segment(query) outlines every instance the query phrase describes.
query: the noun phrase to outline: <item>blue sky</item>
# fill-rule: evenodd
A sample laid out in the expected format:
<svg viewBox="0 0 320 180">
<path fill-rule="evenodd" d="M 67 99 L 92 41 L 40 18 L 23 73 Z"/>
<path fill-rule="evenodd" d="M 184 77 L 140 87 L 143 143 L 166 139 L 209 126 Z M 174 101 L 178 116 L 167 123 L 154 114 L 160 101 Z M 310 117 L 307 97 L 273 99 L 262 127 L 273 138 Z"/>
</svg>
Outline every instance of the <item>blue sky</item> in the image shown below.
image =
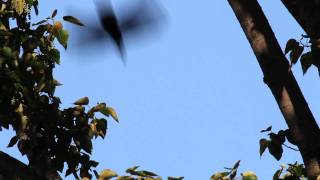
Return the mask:
<svg viewBox="0 0 320 180">
<path fill-rule="evenodd" d="M 64 85 L 58 88 L 57 95 L 61 96 L 63 107 L 71 106 L 72 102 L 81 97 L 88 96 L 92 105 L 103 101 L 115 108 L 120 119 L 120 125 L 110 120 L 107 138 L 105 140 L 97 139 L 94 144 L 93 159 L 99 161 L 99 170 L 110 168 L 123 175 L 126 169 L 135 165 L 140 165 L 142 169 L 151 170 L 163 176 L 185 176 L 185 180 L 209 179 L 213 172 L 222 171 L 224 167 L 232 166 L 237 160 L 241 160 L 240 171 L 252 170 L 262 179 L 270 179 L 280 164 L 301 161 L 299 154 L 286 149 L 283 158 L 278 162 L 266 152 L 260 160 L 258 140 L 264 136 L 258 132 L 272 124 L 275 130 L 285 129 L 286 126 L 272 94 L 262 80 L 262 74 L 255 57 L 227 1 L 213 0 L 185 1 L 161 0 L 161 4 L 166 16 L 166 22 L 154 37 L 144 40 L 125 41 L 127 53 L 127 65 L 123 65 L 117 53 L 108 47 L 88 54 L 76 52 L 70 44 L 67 51 L 62 50 L 61 65 L 56 68 L 55 76 Z M 289 38 L 299 38 L 303 32 L 279 1 L 259 0 L 267 15 L 282 48 Z M 41 0 L 40 5 L 40 17 L 47 17 L 57 7 L 59 17 L 73 11 L 96 15 L 92 1 L 77 0 L 57 1 Z M 304 76 L 299 64 L 294 67 L 294 73 L 316 118 L 319 119 L 320 105 L 316 94 L 319 90 L 318 75 L 314 67 Z M 3 151 L 9 140 L 10 132 L 4 131 L 0 147 Z M 129 0 L 113 1 L 116 11 L 121 9 Z M 23 159 L 14 147 L 5 150 L 19 159 Z M 70 42 L 76 38 L 71 31 Z M 66 29 L 73 26 L 65 24 Z"/>
</svg>

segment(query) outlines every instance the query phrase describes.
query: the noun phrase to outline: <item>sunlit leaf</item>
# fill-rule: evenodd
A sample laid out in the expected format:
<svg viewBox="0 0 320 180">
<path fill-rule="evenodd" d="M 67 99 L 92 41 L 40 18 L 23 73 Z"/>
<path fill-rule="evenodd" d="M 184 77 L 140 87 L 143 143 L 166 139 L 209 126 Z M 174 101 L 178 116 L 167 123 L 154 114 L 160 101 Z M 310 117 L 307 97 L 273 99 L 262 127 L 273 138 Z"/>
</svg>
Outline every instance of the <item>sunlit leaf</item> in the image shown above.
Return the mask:
<svg viewBox="0 0 320 180">
<path fill-rule="evenodd" d="M 102 171 L 99 173 L 99 179 L 97 180 L 109 180 L 110 178 L 117 177 L 118 175 L 117 173 L 109 169 L 106 169 Z"/>
<path fill-rule="evenodd" d="M 56 49 L 51 49 L 49 53 L 52 58 L 56 64 L 60 64 L 60 51 Z"/>
<path fill-rule="evenodd" d="M 99 111 L 106 116 L 110 116 L 109 115 L 117 122 L 119 122 L 119 121 L 116 111 L 111 107 L 101 106 L 100 108 L 99 106 Z"/>
<path fill-rule="evenodd" d="M 18 15 L 21 15 L 24 11 L 26 5 L 25 0 L 11 0 L 11 5 L 12 9 L 16 11 Z"/>
<path fill-rule="evenodd" d="M 57 30 L 55 34 L 55 35 L 57 38 L 57 39 L 62 46 L 66 49 L 67 49 L 67 46 L 69 35 L 68 31 L 67 31 L 63 29 L 59 29 L 61 30 Z"/>
<path fill-rule="evenodd" d="M 89 98 L 88 97 L 84 97 L 82 98 L 81 98 L 74 102 L 73 104 L 78 105 L 88 105 L 89 103 Z"/>
<path fill-rule="evenodd" d="M 227 176 L 231 173 L 229 172 L 221 172 L 213 174 L 210 178 L 210 180 L 222 180 L 222 178 Z"/>
<path fill-rule="evenodd" d="M 255 173 L 254 173 L 250 171 L 246 171 L 247 172 L 243 172 L 241 175 L 243 180 L 258 180 L 258 179 Z"/>
</svg>

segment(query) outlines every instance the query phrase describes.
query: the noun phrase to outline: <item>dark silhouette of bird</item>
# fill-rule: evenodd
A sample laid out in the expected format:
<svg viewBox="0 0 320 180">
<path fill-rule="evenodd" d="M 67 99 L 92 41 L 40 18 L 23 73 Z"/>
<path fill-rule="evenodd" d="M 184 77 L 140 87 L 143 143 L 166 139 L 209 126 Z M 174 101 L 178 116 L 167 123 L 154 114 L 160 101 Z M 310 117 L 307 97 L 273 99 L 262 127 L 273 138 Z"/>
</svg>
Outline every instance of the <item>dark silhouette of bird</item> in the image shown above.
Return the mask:
<svg viewBox="0 0 320 180">
<path fill-rule="evenodd" d="M 95 4 L 99 20 L 98 24 L 91 20 L 87 22 L 84 21 L 85 27 L 78 32 L 77 41 L 81 48 L 76 48 L 79 50 L 85 46 L 91 46 L 88 48 L 94 50 L 97 48 L 92 48 L 92 45 L 100 47 L 105 41 L 109 39 L 115 44 L 124 63 L 126 58 L 126 53 L 124 44 L 124 40 L 128 37 L 138 37 L 140 41 L 145 35 L 150 34 L 155 35 L 153 30 L 157 30 L 160 28 L 153 28 L 158 27 L 164 18 L 163 12 L 158 4 L 153 0 L 141 0 L 133 6 L 132 6 L 121 13 L 121 10 L 118 15 L 115 12 L 110 1 L 108 0 L 95 0 Z M 123 16 L 116 16 L 121 15 Z"/>
<path fill-rule="evenodd" d="M 122 33 L 120 29 L 118 20 L 111 5 L 110 1 L 104 1 L 106 2 L 102 4 L 101 1 L 99 4 L 96 0 L 96 6 L 98 13 L 100 22 L 104 30 L 105 31 L 109 34 L 112 40 L 113 40 L 117 47 L 121 56 L 122 60 L 125 61 L 125 52 L 123 42 L 123 37 Z"/>
</svg>

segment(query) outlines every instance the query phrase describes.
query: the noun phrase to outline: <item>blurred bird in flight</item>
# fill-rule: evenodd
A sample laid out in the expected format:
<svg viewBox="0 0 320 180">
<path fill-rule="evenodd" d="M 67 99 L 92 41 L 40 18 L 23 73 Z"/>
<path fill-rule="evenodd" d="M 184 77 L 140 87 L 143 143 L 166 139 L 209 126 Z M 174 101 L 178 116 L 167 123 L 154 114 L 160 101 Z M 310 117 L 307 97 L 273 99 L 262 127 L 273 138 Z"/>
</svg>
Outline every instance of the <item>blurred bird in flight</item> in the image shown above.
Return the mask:
<svg viewBox="0 0 320 180">
<path fill-rule="evenodd" d="M 99 18 L 100 24 L 93 24 L 91 20 L 89 23 L 85 23 L 86 26 L 84 30 L 85 32 L 78 32 L 77 40 L 78 40 L 80 45 L 86 44 L 87 45 L 95 45 L 100 43 L 105 40 L 110 39 L 115 45 L 118 50 L 122 60 L 125 64 L 126 54 L 124 44 L 124 35 L 128 36 L 134 36 L 143 35 L 146 33 L 152 33 L 151 29 L 156 25 L 160 24 L 160 22 L 164 16 L 158 5 L 155 1 L 149 0 L 140 0 L 139 4 L 127 10 L 124 14 L 125 16 L 121 18 L 117 17 L 115 12 L 110 1 L 108 0 L 95 0 L 95 4 Z"/>
</svg>

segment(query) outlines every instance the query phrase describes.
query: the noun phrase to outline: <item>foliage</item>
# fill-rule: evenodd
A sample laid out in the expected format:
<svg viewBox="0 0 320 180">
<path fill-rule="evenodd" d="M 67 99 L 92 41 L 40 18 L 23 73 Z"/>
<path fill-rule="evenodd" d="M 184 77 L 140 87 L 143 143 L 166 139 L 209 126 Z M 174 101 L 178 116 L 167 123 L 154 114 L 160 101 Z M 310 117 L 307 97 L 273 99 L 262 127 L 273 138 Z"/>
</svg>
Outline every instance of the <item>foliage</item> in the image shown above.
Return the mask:
<svg viewBox="0 0 320 180">
<path fill-rule="evenodd" d="M 303 72 L 304 75 L 306 73 L 309 68 L 313 65 L 317 68 L 320 76 L 320 65 L 316 58 L 319 53 L 320 48 L 320 44 L 319 40 L 312 39 L 306 35 L 301 35 L 301 37 L 298 41 L 294 39 L 289 39 L 287 42 L 285 49 L 285 54 L 289 54 L 289 58 L 291 63 L 290 65 L 292 66 L 297 63 L 300 58 L 301 67 Z"/>
<path fill-rule="evenodd" d="M 120 176 L 115 172 L 109 169 L 104 170 L 98 174 L 94 169 L 99 163 L 89 158 L 92 151 L 92 139 L 98 137 L 105 138 L 107 131 L 107 118 L 112 117 L 115 121 L 119 121 L 115 110 L 104 103 L 98 103 L 89 109 L 89 97 L 84 97 L 74 101 L 74 106 L 64 109 L 60 108 L 61 100 L 55 96 L 55 88 L 61 85 L 53 76 L 53 69 L 60 64 L 60 53 L 55 44 L 55 40 L 67 50 L 69 34 L 64 28 L 61 21 L 55 19 L 58 11 L 54 10 L 50 16 L 36 23 L 31 23 L 31 8 L 38 16 L 38 0 L 9 0 L 0 2 L 0 130 L 12 127 L 16 134 L 8 143 L 8 147 L 17 146 L 22 155 L 27 155 L 31 167 L 45 158 L 50 158 L 55 170 L 63 172 L 65 163 L 68 165 L 65 176 L 72 174 L 77 178 L 92 179 L 92 173 L 100 180 L 115 178 L 119 180 L 158 180 L 163 179 L 152 171 L 138 170 L 139 166 L 135 166 L 126 170 L 127 175 Z M 289 53 L 291 66 L 300 59 L 304 75 L 312 64 L 319 68 L 319 64 L 314 61 L 313 55 L 320 43 L 314 40 L 302 41 L 309 38 L 303 35 L 299 42 L 293 39 L 288 40 L 284 53 Z M 295 145 L 289 130 L 281 130 L 273 134 L 271 126 L 260 132 L 268 133 L 269 139 L 260 139 L 260 156 L 267 150 L 278 160 L 282 157 L 283 150 L 282 146 L 290 147 L 284 144 L 286 140 Z M 280 167 L 274 175 L 273 179 L 302 179 L 306 178 L 305 167 L 301 164 L 295 163 Z M 236 178 L 240 161 L 236 161 L 232 168 L 227 168 L 222 172 L 215 173 L 211 176 L 210 180 L 231 180 Z M 251 170 L 241 173 L 242 180 L 257 180 L 257 176 Z M 62 20 L 81 26 L 85 26 L 82 22 L 73 16 L 64 16 Z M 168 177 L 167 180 L 182 180 L 184 177 Z M 303 53 L 305 48 L 309 48 L 309 52 Z"/>
<path fill-rule="evenodd" d="M 8 147 L 17 146 L 22 155 L 28 155 L 30 167 L 43 158 L 47 157 L 51 159 L 55 169 L 61 172 L 63 172 L 65 162 L 68 166 L 65 175 L 73 174 L 76 176 L 87 177 L 91 177 L 90 170 L 99 164 L 89 158 L 92 150 L 92 142 L 93 137 L 105 137 L 107 129 L 107 119 L 97 117 L 95 113 L 100 113 L 109 118 L 109 116 L 118 121 L 118 117 L 113 109 L 104 103 L 99 103 L 88 110 L 89 98 L 82 98 L 75 102 L 73 107 L 62 109 L 60 107 L 61 102 L 59 98 L 55 96 L 55 90 L 57 86 L 61 85 L 53 76 L 53 70 L 56 65 L 60 63 L 60 53 L 54 43 L 56 39 L 66 50 L 69 34 L 63 27 L 62 22 L 55 19 L 57 13 L 56 9 L 50 16 L 39 22 L 31 24 L 31 9 L 34 8 L 36 14 L 38 14 L 38 0 L 9 0 L 0 2 L 0 97 L 0 129 L 12 127 L 16 134 L 9 142 Z M 64 20 L 81 26 L 81 22 L 72 16 L 65 16 Z"/>
<path fill-rule="evenodd" d="M 269 126 L 267 129 L 263 130 L 261 130 L 261 133 L 266 133 L 268 132 L 269 139 L 262 138 L 259 142 L 260 146 L 260 157 L 264 153 L 266 149 L 268 149 L 270 154 L 276 159 L 279 160 L 281 159 L 283 152 L 283 147 L 281 146 L 284 146 L 293 150 L 299 151 L 285 144 L 286 139 L 290 144 L 296 145 L 295 141 L 294 141 L 290 132 L 289 129 L 283 130 L 278 131 L 278 133 L 275 133 L 270 130 L 272 130 L 272 126 Z"/>
</svg>

